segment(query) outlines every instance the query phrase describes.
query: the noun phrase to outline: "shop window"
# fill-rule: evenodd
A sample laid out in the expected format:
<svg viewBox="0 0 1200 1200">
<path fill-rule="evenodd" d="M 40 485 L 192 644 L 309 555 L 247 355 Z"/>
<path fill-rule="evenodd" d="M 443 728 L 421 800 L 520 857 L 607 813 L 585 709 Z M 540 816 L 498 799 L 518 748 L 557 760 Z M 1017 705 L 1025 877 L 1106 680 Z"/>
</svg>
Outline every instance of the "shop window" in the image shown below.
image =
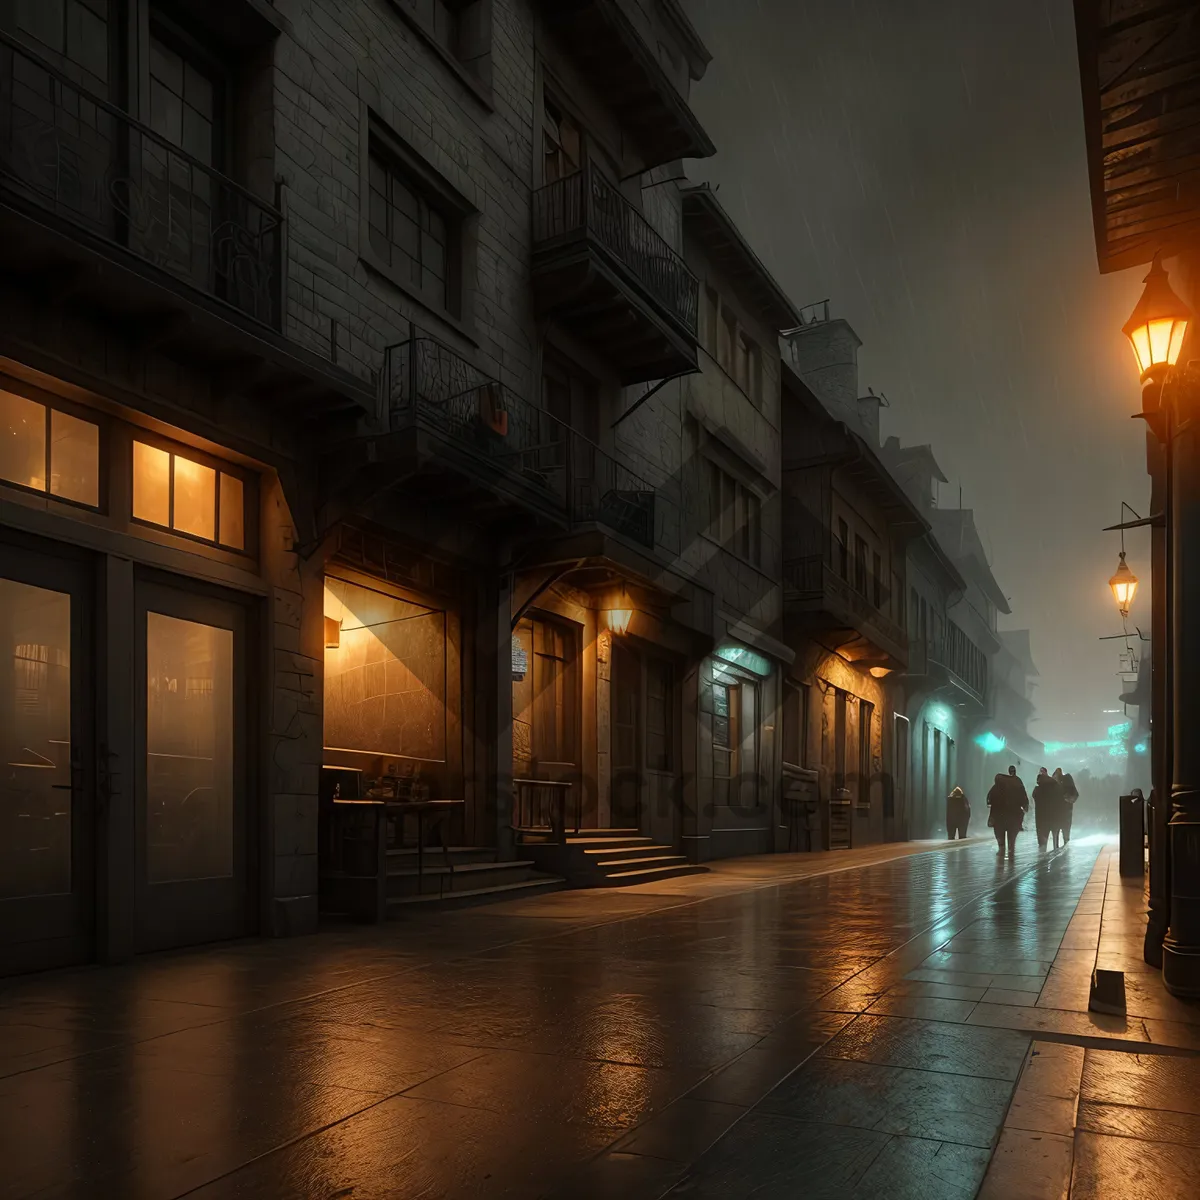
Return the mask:
<svg viewBox="0 0 1200 1200">
<path fill-rule="evenodd" d="M 668 772 L 673 770 L 672 705 L 673 682 L 671 665 L 660 660 L 649 658 L 646 662 L 646 764 L 649 770 Z"/>
<path fill-rule="evenodd" d="M 789 683 L 784 684 L 782 754 L 784 763 L 794 767 L 805 767 L 807 763 L 807 743 L 809 700 L 809 686 Z"/>
<path fill-rule="evenodd" d="M 68 594 L 0 577 L 0 624 L 5 636 L 4 656 L 0 659 L 0 757 L 5 779 L 0 789 L 0 900 L 70 893 L 72 884 L 71 689 L 72 600 Z"/>
<path fill-rule="evenodd" d="M 859 701 L 859 753 L 858 776 L 858 802 L 860 806 L 867 806 L 870 802 L 870 783 L 873 773 L 872 743 L 875 705 L 866 701 Z"/>
<path fill-rule="evenodd" d="M 576 763 L 576 715 L 578 710 L 575 633 L 570 627 L 541 619 L 528 618 L 519 623 L 515 636 L 530 668 L 521 679 L 514 679 L 512 690 L 514 771 L 523 776 L 536 772 L 540 764 L 572 765 Z"/>
<path fill-rule="evenodd" d="M 740 769 L 741 736 L 740 725 L 742 684 L 715 682 L 713 686 L 713 727 L 712 734 L 713 756 L 714 802 L 727 805 L 732 803 Z"/>
<path fill-rule="evenodd" d="M 327 749 L 439 762 L 446 758 L 446 612 L 329 575 L 325 580 L 324 611 L 326 630 L 324 702 L 324 741 Z"/>
<path fill-rule="evenodd" d="M 245 487 L 241 478 L 224 469 L 215 468 L 174 450 L 135 440 L 133 444 L 133 516 L 135 520 L 160 527 L 219 547 L 241 551 L 245 549 Z"/>
<path fill-rule="evenodd" d="M 99 507 L 100 479 L 100 433 L 98 425 L 42 403 L 0 390 L 0 480 L 92 508 Z"/>
</svg>

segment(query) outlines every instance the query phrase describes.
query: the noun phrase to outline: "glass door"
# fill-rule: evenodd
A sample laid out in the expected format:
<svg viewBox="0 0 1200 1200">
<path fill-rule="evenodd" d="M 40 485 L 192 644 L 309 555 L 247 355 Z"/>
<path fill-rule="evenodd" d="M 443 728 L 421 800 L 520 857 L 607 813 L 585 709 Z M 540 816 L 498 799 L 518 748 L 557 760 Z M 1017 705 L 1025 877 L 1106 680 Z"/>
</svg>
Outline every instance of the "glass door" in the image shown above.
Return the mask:
<svg viewBox="0 0 1200 1200">
<path fill-rule="evenodd" d="M 0 541 L 0 767 L 0 974 L 28 971 L 88 960 L 93 952 L 95 905 L 92 713 L 92 668 L 90 577 L 86 563 Z"/>
<path fill-rule="evenodd" d="M 251 930 L 247 798 L 246 611 L 241 605 L 144 582 L 139 585 L 137 682 L 138 686 L 138 896 L 137 941 L 140 951 L 243 936 Z"/>
</svg>

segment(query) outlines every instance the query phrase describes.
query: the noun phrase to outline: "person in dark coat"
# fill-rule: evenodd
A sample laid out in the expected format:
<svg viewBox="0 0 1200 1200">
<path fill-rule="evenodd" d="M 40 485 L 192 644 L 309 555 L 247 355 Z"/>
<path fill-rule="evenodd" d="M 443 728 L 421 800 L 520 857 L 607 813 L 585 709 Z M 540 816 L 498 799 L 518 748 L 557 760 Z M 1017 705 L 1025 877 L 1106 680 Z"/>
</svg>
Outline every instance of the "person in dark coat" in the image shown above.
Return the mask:
<svg viewBox="0 0 1200 1200">
<path fill-rule="evenodd" d="M 949 840 L 966 839 L 971 812 L 970 803 L 962 788 L 956 786 L 947 798 L 946 825 Z"/>
<path fill-rule="evenodd" d="M 1054 771 L 1054 778 L 1059 784 L 1062 795 L 1062 802 L 1059 828 L 1061 832 L 1063 845 L 1069 844 L 1073 817 L 1074 806 L 1079 796 L 1078 790 L 1070 773 L 1064 773 L 1060 767 Z M 1058 836 L 1059 830 L 1055 830 L 1055 845 L 1058 849 Z"/>
<path fill-rule="evenodd" d="M 994 783 L 987 796 L 987 803 L 989 807 L 989 826 L 993 828 L 1000 857 L 1004 857 L 1006 849 L 1010 859 L 1014 857 L 1017 834 L 1023 829 L 1023 819 L 1028 803 L 1023 783 L 1016 775 L 1015 767 L 1009 767 L 1009 774 L 997 774 Z"/>
<path fill-rule="evenodd" d="M 1055 841 L 1055 848 L 1058 848 L 1058 839 L 1062 826 L 1063 790 L 1060 782 L 1043 767 L 1039 772 L 1036 785 L 1033 790 L 1033 798 L 1035 809 L 1035 823 L 1039 850 L 1046 851 L 1049 837 L 1054 833 Z"/>
</svg>

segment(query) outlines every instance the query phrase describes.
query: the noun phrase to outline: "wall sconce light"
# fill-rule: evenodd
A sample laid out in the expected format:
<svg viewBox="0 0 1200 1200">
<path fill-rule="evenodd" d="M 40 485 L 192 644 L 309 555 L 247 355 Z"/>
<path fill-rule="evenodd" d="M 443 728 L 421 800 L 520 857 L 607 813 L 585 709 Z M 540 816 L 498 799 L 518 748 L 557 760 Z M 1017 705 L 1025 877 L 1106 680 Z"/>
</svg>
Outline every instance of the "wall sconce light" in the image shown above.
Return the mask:
<svg viewBox="0 0 1200 1200">
<path fill-rule="evenodd" d="M 882 679 L 888 676 L 891 672 L 891 668 L 877 666 L 869 668 L 869 674 L 876 679 Z"/>
<path fill-rule="evenodd" d="M 610 632 L 616 635 L 623 635 L 627 633 L 632 620 L 633 610 L 628 608 L 605 610 L 605 622 Z"/>
<path fill-rule="evenodd" d="M 336 649 L 340 648 L 340 644 L 341 622 L 334 618 L 324 617 L 325 645 L 326 649 Z"/>
</svg>

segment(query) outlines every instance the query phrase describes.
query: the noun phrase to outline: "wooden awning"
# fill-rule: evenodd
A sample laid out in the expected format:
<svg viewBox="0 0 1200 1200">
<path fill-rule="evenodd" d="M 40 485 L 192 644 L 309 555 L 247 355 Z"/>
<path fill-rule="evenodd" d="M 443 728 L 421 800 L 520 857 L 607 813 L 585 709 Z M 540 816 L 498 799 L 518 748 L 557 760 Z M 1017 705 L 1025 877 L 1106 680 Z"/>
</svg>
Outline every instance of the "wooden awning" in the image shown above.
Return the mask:
<svg viewBox="0 0 1200 1200">
<path fill-rule="evenodd" d="M 1157 251 L 1169 256 L 1200 241 L 1200 7 L 1195 0 L 1074 0 L 1094 229 L 1100 270 L 1105 273 L 1149 263 Z"/>
</svg>

